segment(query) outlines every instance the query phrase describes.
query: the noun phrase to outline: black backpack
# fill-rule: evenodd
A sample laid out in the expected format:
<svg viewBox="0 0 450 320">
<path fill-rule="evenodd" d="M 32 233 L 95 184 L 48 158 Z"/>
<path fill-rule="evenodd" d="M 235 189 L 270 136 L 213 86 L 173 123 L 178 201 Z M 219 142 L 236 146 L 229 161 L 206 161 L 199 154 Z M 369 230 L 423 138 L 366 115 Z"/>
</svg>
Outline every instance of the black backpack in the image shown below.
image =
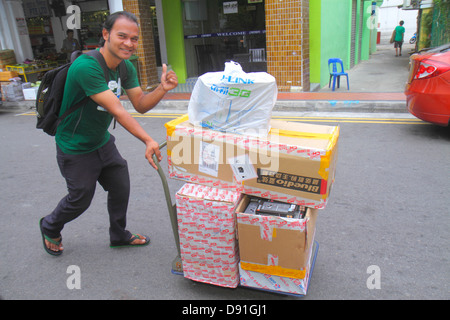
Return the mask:
<svg viewBox="0 0 450 320">
<path fill-rule="evenodd" d="M 44 76 L 39 87 L 37 94 L 36 106 L 37 120 L 36 128 L 41 129 L 48 134 L 52 136 L 56 135 L 56 129 L 60 122 L 70 114 L 87 103 L 90 98 L 88 96 L 78 103 L 72 106 L 61 115 L 60 112 L 68 70 L 75 59 L 83 53 L 80 51 L 76 51 L 72 53 L 71 62 L 52 70 L 48 71 Z M 105 79 L 108 84 L 109 81 L 109 73 L 108 68 L 102 54 L 97 50 L 93 50 L 83 54 L 95 57 L 104 71 Z M 122 84 L 125 83 L 127 76 L 127 71 L 125 61 L 122 61 L 119 65 L 119 75 Z"/>
</svg>

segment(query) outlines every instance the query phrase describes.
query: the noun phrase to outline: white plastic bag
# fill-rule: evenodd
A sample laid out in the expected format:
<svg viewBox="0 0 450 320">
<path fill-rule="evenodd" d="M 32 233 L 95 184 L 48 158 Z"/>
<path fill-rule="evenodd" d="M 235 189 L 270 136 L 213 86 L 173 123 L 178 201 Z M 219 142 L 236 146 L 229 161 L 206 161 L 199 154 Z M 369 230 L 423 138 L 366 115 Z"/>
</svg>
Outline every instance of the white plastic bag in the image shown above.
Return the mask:
<svg viewBox="0 0 450 320">
<path fill-rule="evenodd" d="M 10 83 L 4 87 L 5 100 L 14 102 L 17 101 L 23 101 L 24 97 L 22 88 L 21 79 L 17 77 L 16 78 L 12 78 Z"/>
<path fill-rule="evenodd" d="M 275 78 L 267 73 L 263 72 L 245 73 L 239 64 L 232 61 L 226 63 L 224 72 L 211 72 L 200 76 L 194 87 L 188 107 L 189 122 L 194 125 L 200 125 L 214 130 L 263 137 L 267 136 L 270 129 L 271 114 L 277 98 L 277 88 Z"/>
</svg>

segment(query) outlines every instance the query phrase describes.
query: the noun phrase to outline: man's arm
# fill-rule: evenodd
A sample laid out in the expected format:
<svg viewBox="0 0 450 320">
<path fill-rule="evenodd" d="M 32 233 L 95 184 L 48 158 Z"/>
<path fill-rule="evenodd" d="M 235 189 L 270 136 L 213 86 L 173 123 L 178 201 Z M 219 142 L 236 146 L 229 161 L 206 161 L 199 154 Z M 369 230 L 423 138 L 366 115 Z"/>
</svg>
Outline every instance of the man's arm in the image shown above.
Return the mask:
<svg viewBox="0 0 450 320">
<path fill-rule="evenodd" d="M 107 110 L 124 128 L 141 141 L 145 143 L 146 147 L 145 156 L 149 163 L 156 169 L 158 169 L 152 158 L 153 154 L 155 154 L 159 162 L 163 158 L 159 149 L 159 144 L 149 136 L 143 128 L 139 124 L 125 109 L 114 93 L 110 90 L 107 90 L 100 93 L 89 96 L 93 100 L 99 105 Z"/>
<path fill-rule="evenodd" d="M 136 111 L 142 114 L 147 112 L 155 106 L 162 99 L 166 92 L 175 88 L 178 84 L 178 80 L 176 74 L 172 71 L 167 72 L 167 66 L 163 63 L 161 79 L 161 82 L 156 89 L 149 93 L 144 93 L 140 87 L 138 87 L 126 90 L 126 92 Z"/>
</svg>

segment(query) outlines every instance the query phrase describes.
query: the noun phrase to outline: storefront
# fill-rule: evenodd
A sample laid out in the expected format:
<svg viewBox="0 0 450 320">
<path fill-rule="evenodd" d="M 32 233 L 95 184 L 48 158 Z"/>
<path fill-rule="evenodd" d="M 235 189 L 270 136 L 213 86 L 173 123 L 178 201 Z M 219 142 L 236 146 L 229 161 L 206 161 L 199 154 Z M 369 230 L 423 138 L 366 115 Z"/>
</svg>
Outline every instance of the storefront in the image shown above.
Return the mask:
<svg viewBox="0 0 450 320">
<path fill-rule="evenodd" d="M 239 62 L 246 72 L 267 71 L 266 54 L 266 41 L 264 0 L 240 0 L 236 1 L 220 0 L 184 0 L 183 28 L 187 70 L 188 77 L 196 77 L 206 72 L 223 70 L 225 62 L 231 60 Z"/>
<path fill-rule="evenodd" d="M 66 60 L 65 54 L 61 54 L 61 50 L 63 41 L 66 37 L 67 21 L 70 16 L 66 12 L 65 1 L 49 1 L 23 0 L 23 8 L 33 53 L 35 59 L 60 60 Z M 90 1 L 79 2 L 81 29 L 74 29 L 74 37 L 79 43 L 82 49 L 92 49 L 97 47 L 101 34 L 103 22 L 109 14 L 108 0 L 96 0 Z"/>
<path fill-rule="evenodd" d="M 280 88 L 288 90 L 293 86 L 298 90 L 309 90 L 309 53 L 308 22 L 309 2 L 294 0 L 233 0 L 95 0 L 75 1 L 35 0 L 11 0 L 9 1 L 22 4 L 28 29 L 24 32 L 35 54 L 23 54 L 23 60 L 18 59 L 19 63 L 30 56 L 52 54 L 59 55 L 70 15 L 66 11 L 68 6 L 74 3 L 80 8 L 81 18 L 80 29 L 75 28 L 75 36 L 85 50 L 95 48 L 100 37 L 103 22 L 110 13 L 120 10 L 125 10 L 135 13 L 139 20 L 141 34 L 138 49 L 136 53 L 141 83 L 141 87 L 146 90 L 158 83 L 162 63 L 167 63 L 177 72 L 180 86 L 179 90 L 191 90 L 190 83 L 194 83 L 197 77 L 207 72 L 224 70 L 224 62 L 232 60 L 240 63 L 245 72 L 265 71 L 275 76 Z M 14 48 L 17 58 L 20 44 L 4 48 Z"/>
</svg>

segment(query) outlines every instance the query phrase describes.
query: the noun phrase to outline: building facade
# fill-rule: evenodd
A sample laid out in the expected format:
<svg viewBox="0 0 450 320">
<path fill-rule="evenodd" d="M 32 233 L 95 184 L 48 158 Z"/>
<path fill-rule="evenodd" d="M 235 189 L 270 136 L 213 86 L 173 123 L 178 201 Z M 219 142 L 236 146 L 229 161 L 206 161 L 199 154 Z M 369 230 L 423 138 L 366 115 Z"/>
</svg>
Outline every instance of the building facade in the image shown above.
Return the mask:
<svg viewBox="0 0 450 320">
<path fill-rule="evenodd" d="M 162 63 L 167 63 L 177 73 L 180 85 L 178 91 L 191 91 L 196 78 L 206 72 L 223 70 L 225 62 L 232 60 L 240 63 L 245 72 L 265 71 L 276 77 L 279 91 L 307 91 L 316 90 L 328 84 L 328 59 L 338 57 L 344 61 L 345 69 L 349 69 L 361 61 L 366 60 L 375 49 L 377 16 L 377 7 L 383 1 L 361 0 L 200 0 L 87 0 L 77 2 L 80 6 L 81 22 L 76 29 L 76 36 L 87 50 L 95 47 L 102 23 L 108 14 L 121 10 L 133 12 L 139 20 L 141 34 L 137 54 L 137 65 L 142 89 L 150 89 L 158 83 Z M 2 41 L 2 49 L 15 49 L 18 63 L 37 54 L 41 38 L 49 32 L 56 52 L 61 48 L 68 22 L 74 14 L 66 11 L 72 1 L 52 0 L 0 0 L 3 7 L 14 5 L 16 18 L 24 17 L 28 25 L 29 45 Z M 48 19 L 39 14 L 30 17 L 30 8 L 43 4 Z M 7 31 L 2 31 L 1 39 L 8 38 Z M 16 10 L 23 5 L 24 11 Z"/>
<path fill-rule="evenodd" d="M 379 6 L 383 4 L 382 0 L 242 0 L 235 1 L 220 0 L 165 0 L 156 2 L 156 11 L 162 11 L 157 19 L 162 19 L 163 23 L 158 22 L 160 39 L 164 39 L 165 43 L 161 42 L 160 53 L 177 73 L 181 84 L 186 83 L 206 72 L 223 70 L 225 61 L 233 60 L 240 63 L 246 72 L 266 71 L 275 77 L 280 91 L 307 91 L 316 90 L 328 84 L 329 75 L 328 66 L 328 58 L 340 57 L 344 62 L 345 69 L 349 69 L 370 56 L 376 49 Z M 123 0 L 124 8 L 130 3 L 146 2 L 150 0 Z"/>
<path fill-rule="evenodd" d="M 360 0 L 316 0 L 309 1 L 310 9 L 310 79 L 312 88 L 323 87 L 328 84 L 329 79 L 328 58 L 342 58 L 345 70 L 351 69 L 363 60 L 368 60 L 371 53 L 376 52 L 376 47 L 379 7 L 383 1 Z"/>
</svg>

